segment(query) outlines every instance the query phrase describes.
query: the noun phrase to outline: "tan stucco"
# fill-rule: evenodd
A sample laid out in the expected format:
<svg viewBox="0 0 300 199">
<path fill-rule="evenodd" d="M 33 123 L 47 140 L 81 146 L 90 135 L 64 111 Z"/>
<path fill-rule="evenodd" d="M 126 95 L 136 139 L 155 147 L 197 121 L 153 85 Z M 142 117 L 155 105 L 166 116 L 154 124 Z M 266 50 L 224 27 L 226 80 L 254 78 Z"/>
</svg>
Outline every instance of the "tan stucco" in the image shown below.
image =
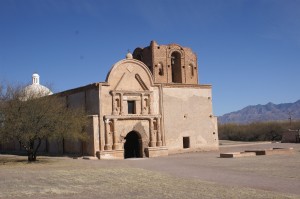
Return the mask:
<svg viewBox="0 0 300 199">
<path fill-rule="evenodd" d="M 185 87 L 184 89 L 180 88 L 164 88 L 163 91 L 164 119 L 164 123 L 166 138 L 166 143 L 171 153 L 186 151 L 207 150 L 218 149 L 218 142 L 217 131 L 212 111 L 212 103 L 210 95 L 208 92 L 200 88 L 189 88 Z M 190 137 L 190 148 L 186 149 L 182 149 L 183 137 Z"/>
<path fill-rule="evenodd" d="M 64 98 L 69 108 L 78 107 L 84 108 L 87 112 L 89 120 L 88 133 L 90 137 L 88 141 L 84 142 L 65 140 L 60 143 L 52 143 L 47 147 L 42 147 L 42 150 L 50 150 L 55 153 L 72 153 L 91 156 L 96 156 L 101 159 L 122 159 L 128 155 L 140 157 L 151 157 L 164 156 L 170 153 L 178 153 L 196 151 L 218 150 L 217 118 L 213 115 L 211 85 L 199 85 L 197 58 L 190 48 L 182 47 L 176 44 L 160 45 L 153 41 L 149 47 L 136 49 L 132 55 L 128 53 L 127 58 L 114 64 L 108 74 L 105 82 L 92 84 L 56 94 Z M 136 144 L 134 149 L 129 148 L 131 142 Z"/>
</svg>

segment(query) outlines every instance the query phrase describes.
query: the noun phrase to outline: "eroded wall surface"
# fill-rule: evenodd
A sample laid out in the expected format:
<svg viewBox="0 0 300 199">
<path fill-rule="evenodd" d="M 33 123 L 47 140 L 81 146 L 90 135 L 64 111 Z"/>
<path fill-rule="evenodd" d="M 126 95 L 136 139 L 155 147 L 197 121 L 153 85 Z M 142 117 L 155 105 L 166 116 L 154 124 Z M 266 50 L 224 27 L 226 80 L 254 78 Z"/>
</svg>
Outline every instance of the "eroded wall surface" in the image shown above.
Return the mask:
<svg viewBox="0 0 300 199">
<path fill-rule="evenodd" d="M 217 130 L 216 119 L 213 115 L 212 108 L 211 89 L 207 89 L 198 87 L 194 88 L 179 88 L 165 87 L 163 90 L 164 125 L 166 144 L 168 147 L 170 153 L 205 150 L 214 150 L 218 149 L 218 134 Z M 183 146 L 183 141 L 184 137 L 189 138 L 189 147 L 185 148 Z"/>
</svg>

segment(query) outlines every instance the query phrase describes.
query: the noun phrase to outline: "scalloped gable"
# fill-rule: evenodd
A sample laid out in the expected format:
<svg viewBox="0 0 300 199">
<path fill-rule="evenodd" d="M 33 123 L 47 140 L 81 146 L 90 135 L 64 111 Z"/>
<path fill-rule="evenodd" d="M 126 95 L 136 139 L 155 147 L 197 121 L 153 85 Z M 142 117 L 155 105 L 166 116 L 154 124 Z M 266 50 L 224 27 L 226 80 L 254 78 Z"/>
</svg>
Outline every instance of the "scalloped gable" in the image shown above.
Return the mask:
<svg viewBox="0 0 300 199">
<path fill-rule="evenodd" d="M 111 87 L 115 90 L 133 90 L 138 91 L 149 90 L 153 85 L 153 81 L 152 76 L 149 70 L 146 65 L 145 65 L 141 62 L 137 60 L 129 59 L 124 59 L 114 65 L 108 75 L 106 80 Z"/>
</svg>

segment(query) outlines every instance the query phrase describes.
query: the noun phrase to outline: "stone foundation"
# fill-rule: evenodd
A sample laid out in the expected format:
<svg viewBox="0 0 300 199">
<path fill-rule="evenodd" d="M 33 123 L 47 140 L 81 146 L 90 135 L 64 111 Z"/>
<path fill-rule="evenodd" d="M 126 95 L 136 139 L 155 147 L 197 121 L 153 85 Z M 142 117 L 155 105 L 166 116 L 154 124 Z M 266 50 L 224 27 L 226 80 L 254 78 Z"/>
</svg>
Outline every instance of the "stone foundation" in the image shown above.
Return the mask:
<svg viewBox="0 0 300 199">
<path fill-rule="evenodd" d="M 220 154 L 220 158 L 230 158 L 243 157 L 256 156 L 256 153 L 254 152 L 234 152 L 232 153 L 222 153 Z"/>
<path fill-rule="evenodd" d="M 270 155 L 293 154 L 293 148 L 270 148 L 272 149 L 254 150 L 247 150 L 243 152 L 238 152 L 226 153 L 222 153 L 220 154 L 220 158 L 228 158 L 245 157 L 253 156 L 264 155 Z"/>
<path fill-rule="evenodd" d="M 146 155 L 146 156 L 150 158 L 151 157 L 167 156 L 168 156 L 168 148 L 166 147 L 149 147 L 145 149 Z"/>
<path fill-rule="evenodd" d="M 98 151 L 96 154 L 97 158 L 101 160 L 102 159 L 124 159 L 124 150 L 122 149 L 118 150 L 112 150 Z M 152 158 L 153 157 L 168 156 L 168 148 L 163 146 L 161 147 L 149 147 L 145 148 L 145 153 L 146 157 Z"/>
<path fill-rule="evenodd" d="M 270 155 L 285 154 L 292 154 L 293 152 L 293 148 L 270 148 L 272 149 L 258 150 L 248 150 L 244 152 L 255 152 L 257 156 L 258 155 Z"/>
<path fill-rule="evenodd" d="M 122 149 L 120 150 L 111 150 L 101 151 L 99 152 L 98 150 L 97 154 L 96 152 L 98 159 L 124 159 L 124 150 Z"/>
</svg>

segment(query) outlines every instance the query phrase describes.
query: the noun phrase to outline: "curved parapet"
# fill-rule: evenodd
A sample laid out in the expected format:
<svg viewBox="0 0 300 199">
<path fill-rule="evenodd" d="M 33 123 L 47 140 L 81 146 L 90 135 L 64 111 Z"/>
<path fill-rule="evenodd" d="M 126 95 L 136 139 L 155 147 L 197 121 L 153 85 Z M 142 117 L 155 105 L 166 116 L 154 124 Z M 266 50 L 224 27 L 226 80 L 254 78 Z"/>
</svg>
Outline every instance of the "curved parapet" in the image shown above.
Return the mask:
<svg viewBox="0 0 300 199">
<path fill-rule="evenodd" d="M 153 79 L 152 75 L 150 71 L 146 65 L 140 61 L 133 59 L 132 60 L 132 56 L 126 55 L 127 59 L 124 59 L 120 61 L 113 65 L 106 78 L 106 82 L 114 89 L 112 90 L 149 90 L 153 85 Z"/>
</svg>

